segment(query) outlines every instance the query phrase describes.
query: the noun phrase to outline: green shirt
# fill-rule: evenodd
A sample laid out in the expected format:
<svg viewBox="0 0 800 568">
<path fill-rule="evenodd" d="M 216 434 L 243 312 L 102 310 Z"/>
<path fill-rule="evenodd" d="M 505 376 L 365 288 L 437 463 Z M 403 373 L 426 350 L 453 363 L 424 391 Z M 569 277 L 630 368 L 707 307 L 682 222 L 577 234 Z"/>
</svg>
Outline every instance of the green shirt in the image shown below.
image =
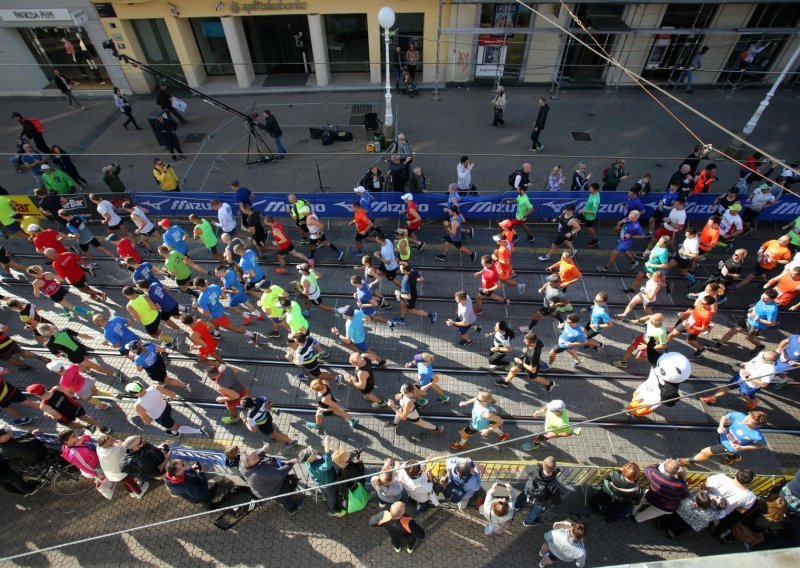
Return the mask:
<svg viewBox="0 0 800 568">
<path fill-rule="evenodd" d="M 128 302 L 128 304 L 138 315 L 143 325 L 147 325 L 156 320 L 159 315 L 159 312 L 151 306 L 146 295 L 141 295 Z"/>
<path fill-rule="evenodd" d="M 176 280 L 183 280 L 191 277 L 191 268 L 188 267 L 184 255 L 177 251 L 171 251 L 167 257 L 165 265 L 165 269 L 172 274 L 173 274 Z"/>
<path fill-rule="evenodd" d="M 203 219 L 197 227 L 201 230 L 200 238 L 204 245 L 208 248 L 213 248 L 218 244 L 218 240 L 213 227 L 207 219 Z"/>
<path fill-rule="evenodd" d="M 597 214 L 599 209 L 600 201 L 600 196 L 599 192 L 595 193 L 590 192 L 583 210 L 582 214 L 585 220 L 591 221 L 595 220 Z"/>
<path fill-rule="evenodd" d="M 286 310 L 278 304 L 278 299 L 286 293 L 284 289 L 276 285 L 272 285 L 268 290 L 263 293 L 260 302 L 261 307 L 270 318 L 282 318 Z"/>
<path fill-rule="evenodd" d="M 517 204 L 516 219 L 520 220 L 524 220 L 530 213 L 532 209 L 532 206 L 528 197 L 526 193 L 522 193 L 516 198 Z"/>
<path fill-rule="evenodd" d="M 648 322 L 644 335 L 643 334 L 644 343 L 647 344 L 651 338 L 655 338 L 655 345 L 662 345 L 666 344 L 667 340 L 667 332 L 665 328 L 662 323 L 662 327 L 656 327 Z"/>
<path fill-rule="evenodd" d="M 51 170 L 42 174 L 42 180 L 45 188 L 54 192 L 59 195 L 63 195 L 70 194 L 75 184 L 71 177 L 62 171 L 50 169 Z"/>
<path fill-rule="evenodd" d="M 304 329 L 308 330 L 308 323 L 306 319 L 302 314 L 302 308 L 296 301 L 292 301 L 290 310 L 287 316 L 286 320 L 291 329 L 292 333 L 297 333 Z"/>
<path fill-rule="evenodd" d="M 13 216 L 16 212 L 14 209 L 12 202 L 10 198 L 4 196 L 0 196 L 0 223 L 5 226 L 13 224 L 16 220 Z"/>
<path fill-rule="evenodd" d="M 295 219 L 299 221 L 305 219 L 306 215 L 300 212 L 302 208 L 306 206 L 305 200 L 297 199 L 295 203 L 290 205 L 290 215 Z"/>
<path fill-rule="evenodd" d="M 795 246 L 800 246 L 800 215 L 794 220 L 794 225 L 787 234 L 791 241 L 791 244 Z"/>
<path fill-rule="evenodd" d="M 646 270 L 648 273 L 659 272 L 665 272 L 666 268 L 652 268 L 651 265 L 658 265 L 667 264 L 669 257 L 669 250 L 666 248 L 662 248 L 656 245 L 652 250 L 648 260 L 645 265 Z"/>
<path fill-rule="evenodd" d="M 571 433 L 572 430 L 569 424 L 569 419 L 568 412 L 565 410 L 561 411 L 560 415 L 547 410 L 545 417 L 544 425 L 546 431 L 558 434 L 563 433 Z"/>
</svg>

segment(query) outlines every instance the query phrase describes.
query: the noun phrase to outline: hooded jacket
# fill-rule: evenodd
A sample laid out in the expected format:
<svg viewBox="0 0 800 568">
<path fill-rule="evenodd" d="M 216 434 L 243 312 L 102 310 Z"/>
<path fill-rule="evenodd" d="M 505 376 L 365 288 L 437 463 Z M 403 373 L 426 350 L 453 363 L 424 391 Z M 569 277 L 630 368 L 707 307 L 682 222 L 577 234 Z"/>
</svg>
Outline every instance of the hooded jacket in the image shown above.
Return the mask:
<svg viewBox="0 0 800 568">
<path fill-rule="evenodd" d="M 179 496 L 192 503 L 197 504 L 208 502 L 210 497 L 209 487 L 207 479 L 204 472 L 186 469 L 182 476 L 175 477 L 165 474 L 165 483 L 169 491 L 174 495 Z"/>
<path fill-rule="evenodd" d="M 625 502 L 638 502 L 642 495 L 643 491 L 636 481 L 631 482 L 625 478 L 619 470 L 615 470 L 610 472 L 605 476 L 602 487 L 603 491 L 610 496 L 616 501 Z"/>
<path fill-rule="evenodd" d="M 529 501 L 534 502 L 539 506 L 551 503 L 555 505 L 561 505 L 561 485 L 557 478 L 561 472 L 560 468 L 555 468 L 552 475 L 545 475 L 543 468 L 540 464 L 529 476 L 524 487 L 524 491 Z"/>
</svg>

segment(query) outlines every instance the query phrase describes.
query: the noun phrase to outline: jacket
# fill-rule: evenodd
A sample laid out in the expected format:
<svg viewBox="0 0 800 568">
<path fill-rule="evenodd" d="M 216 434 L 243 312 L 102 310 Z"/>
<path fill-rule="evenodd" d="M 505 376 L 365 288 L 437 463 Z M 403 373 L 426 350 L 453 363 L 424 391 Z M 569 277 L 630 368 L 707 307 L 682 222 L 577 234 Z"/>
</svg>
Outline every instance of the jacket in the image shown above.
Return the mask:
<svg viewBox="0 0 800 568">
<path fill-rule="evenodd" d="M 128 474 L 121 471 L 122 461 L 126 454 L 126 450 L 124 446 L 120 445 L 115 445 L 107 448 L 99 447 L 96 449 L 99 461 L 99 464 L 108 480 L 115 482 L 122 481 Z"/>
<path fill-rule="evenodd" d="M 266 119 L 264 129 L 272 138 L 280 138 L 283 134 L 282 130 L 279 125 L 276 118 L 270 114 Z"/>
<path fill-rule="evenodd" d="M 541 131 L 544 129 L 547 117 L 549 110 L 549 105 L 545 104 L 544 106 L 540 107 L 537 116 L 534 127 Z"/>
<path fill-rule="evenodd" d="M 127 474 L 135 477 L 141 481 L 147 481 L 155 477 L 163 476 L 163 471 L 158 468 L 165 461 L 166 457 L 162 450 L 146 441 L 142 448 L 134 452 L 128 452 L 123 458 L 121 464 L 121 471 Z"/>
<path fill-rule="evenodd" d="M 59 170 L 50 168 L 50 170 L 42 173 L 42 180 L 44 185 L 47 190 L 52 191 L 59 195 L 63 195 L 72 193 L 75 183 L 69 175 Z"/>
<path fill-rule="evenodd" d="M 447 479 L 448 483 L 444 493 L 453 503 L 464 501 L 469 501 L 481 488 L 480 475 L 477 471 L 465 479 L 456 473 L 455 470 L 462 458 L 455 458 L 450 458 L 446 461 Z"/>
<path fill-rule="evenodd" d="M 502 516 L 498 516 L 493 512 L 492 508 L 495 502 L 506 498 L 499 498 L 495 496 L 495 491 L 490 489 L 487 493 L 483 506 L 481 508 L 481 513 L 487 521 L 489 526 L 495 530 L 499 529 L 511 521 L 515 513 L 515 511 L 512 505 L 515 501 L 516 493 L 512 490 L 507 500 L 510 505 L 507 513 Z"/>
<path fill-rule="evenodd" d="M 659 465 L 655 464 L 645 468 L 645 475 L 650 482 L 650 487 L 645 496 L 646 501 L 652 505 L 664 511 L 673 512 L 678 506 L 681 500 L 688 492 L 688 488 L 684 479 L 680 477 L 677 478 L 660 472 Z"/>
<path fill-rule="evenodd" d="M 620 471 L 616 470 L 607 473 L 603 481 L 602 490 L 614 500 L 620 502 L 638 502 L 641 497 L 643 490 L 636 481 L 632 482 L 627 480 Z"/>
<path fill-rule="evenodd" d="M 94 478 L 98 476 L 96 470 L 99 466 L 99 459 L 96 451 L 94 447 L 87 444 L 91 440 L 91 436 L 85 435 L 80 440 L 79 444 L 71 447 L 63 445 L 61 451 L 61 457 L 66 461 L 70 463 L 80 470 L 82 475 L 86 477 Z"/>
<path fill-rule="evenodd" d="M 394 519 L 388 511 L 382 511 L 371 517 L 369 522 L 370 526 L 377 526 L 385 528 L 390 535 L 392 542 L 397 542 L 404 538 L 406 535 L 410 535 L 417 539 L 421 539 L 425 538 L 425 534 L 424 530 L 413 518 L 408 515 L 404 515 L 399 519 Z"/>
<path fill-rule="evenodd" d="M 253 494 L 258 498 L 266 498 L 278 495 L 283 485 L 284 480 L 291 470 L 291 465 L 285 464 L 278 467 L 272 458 L 261 458 L 263 459 L 251 467 L 247 467 L 244 463 L 240 463 L 239 469 L 247 482 Z"/>
<path fill-rule="evenodd" d="M 561 505 L 561 485 L 558 480 L 558 476 L 561 472 L 560 468 L 556 468 L 553 474 L 549 476 L 544 474 L 542 466 L 540 465 L 530 474 L 525 484 L 524 489 L 525 494 L 529 501 L 535 503 L 540 506 L 551 503 L 555 505 Z"/>
<path fill-rule="evenodd" d="M 4 458 L 12 464 L 18 463 L 28 465 L 34 465 L 40 463 L 46 458 L 48 451 L 46 445 L 39 439 L 29 434 L 24 434 L 17 437 L 13 437 L 7 442 L 0 446 L 0 457 Z"/>
<path fill-rule="evenodd" d="M 312 479 L 319 485 L 325 485 L 331 483 L 336 480 L 336 471 L 331 460 L 331 452 L 326 452 L 322 458 L 306 464 L 307 469 Z"/>
<path fill-rule="evenodd" d="M 438 505 L 438 500 L 433 490 L 433 485 L 424 471 L 418 478 L 411 478 L 404 468 L 397 471 L 397 478 L 410 497 L 416 502 L 421 503 L 431 501 L 434 505 Z"/>
<path fill-rule="evenodd" d="M 167 166 L 165 170 L 158 168 L 153 168 L 153 175 L 162 190 L 167 191 L 171 191 L 178 187 L 178 177 L 174 170 L 171 166 Z"/>
<path fill-rule="evenodd" d="M 112 171 L 104 171 L 103 180 L 112 192 L 124 192 L 126 188 L 119 175 L 121 169 L 118 164 L 114 164 Z"/>
<path fill-rule="evenodd" d="M 197 471 L 186 469 L 181 477 L 173 477 L 168 474 L 165 477 L 165 483 L 169 491 L 174 495 L 181 497 L 191 503 L 199 504 L 208 502 L 210 497 L 209 485 L 205 473 L 201 471 Z"/>
</svg>

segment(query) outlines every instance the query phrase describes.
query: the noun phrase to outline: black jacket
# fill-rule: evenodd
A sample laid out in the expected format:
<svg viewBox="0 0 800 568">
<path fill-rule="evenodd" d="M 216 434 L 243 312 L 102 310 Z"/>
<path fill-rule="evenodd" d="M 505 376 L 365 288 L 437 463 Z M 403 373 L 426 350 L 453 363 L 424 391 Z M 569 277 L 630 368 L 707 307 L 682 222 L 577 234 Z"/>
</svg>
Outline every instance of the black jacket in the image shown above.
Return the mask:
<svg viewBox="0 0 800 568">
<path fill-rule="evenodd" d="M 70 89 L 71 81 L 67 78 L 62 75 L 53 77 L 55 84 L 59 90 L 63 93 L 67 93 Z"/>
<path fill-rule="evenodd" d="M 631 482 L 626 479 L 619 470 L 615 470 L 610 472 L 604 477 L 602 488 L 603 492 L 609 495 L 614 501 L 623 502 L 638 502 L 642 495 L 643 491 L 636 481 Z"/>
<path fill-rule="evenodd" d="M 128 452 L 123 458 L 121 462 L 121 471 L 137 478 L 142 481 L 146 481 L 164 474 L 158 467 L 164 462 L 166 456 L 162 450 L 146 441 L 142 448 L 134 452 Z"/>
<path fill-rule="evenodd" d="M 42 462 L 45 458 L 48 451 L 46 445 L 39 439 L 29 434 L 24 434 L 17 437 L 13 437 L 6 443 L 0 445 L 0 457 L 3 457 L 12 464 L 17 463 L 28 465 L 34 465 Z"/>
<path fill-rule="evenodd" d="M 171 99 L 172 95 L 167 91 L 161 91 L 160 88 L 157 94 L 156 102 L 162 109 L 167 110 L 172 109 L 172 104 Z"/>
<path fill-rule="evenodd" d="M 558 480 L 558 476 L 561 472 L 560 468 L 556 468 L 552 475 L 549 476 L 544 474 L 542 466 L 540 464 L 529 476 L 524 487 L 524 491 L 529 501 L 534 502 L 538 505 L 552 504 L 557 505 L 561 505 L 561 485 Z"/>
<path fill-rule="evenodd" d="M 425 533 L 423 528 L 414 520 L 409 515 L 405 515 L 399 519 L 393 519 L 388 511 L 382 511 L 371 517 L 369 522 L 370 526 L 379 526 L 385 528 L 390 535 L 393 542 L 396 542 L 402 539 L 407 535 L 411 535 L 417 539 L 421 539 L 425 538 Z"/>
<path fill-rule="evenodd" d="M 270 114 L 266 119 L 264 129 L 271 137 L 276 138 L 281 137 L 283 134 L 282 130 L 279 125 L 277 120 L 274 115 Z"/>
<path fill-rule="evenodd" d="M 549 105 L 545 104 L 544 106 L 540 107 L 538 113 L 534 127 L 541 131 L 544 129 L 547 117 L 549 110 Z"/>
</svg>

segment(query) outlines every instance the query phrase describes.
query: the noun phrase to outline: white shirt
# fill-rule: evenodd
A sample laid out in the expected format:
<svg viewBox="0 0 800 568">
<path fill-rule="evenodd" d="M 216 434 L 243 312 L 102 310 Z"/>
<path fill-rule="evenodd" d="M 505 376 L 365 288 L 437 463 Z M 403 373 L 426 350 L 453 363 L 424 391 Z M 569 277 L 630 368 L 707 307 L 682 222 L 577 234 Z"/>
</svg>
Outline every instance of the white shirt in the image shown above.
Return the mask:
<svg viewBox="0 0 800 568">
<path fill-rule="evenodd" d="M 742 230 L 743 226 L 741 217 L 739 214 L 735 215 L 731 214 L 729 210 L 726 210 L 722 217 L 720 224 L 720 235 L 726 236 Z"/>
<path fill-rule="evenodd" d="M 153 230 L 155 226 L 147 217 L 142 209 L 138 207 L 134 207 L 133 211 L 131 213 L 131 218 L 140 230 L 140 232 L 147 233 Z M 138 216 L 143 220 L 143 224 L 139 224 L 133 216 Z"/>
<path fill-rule="evenodd" d="M 685 226 L 686 220 L 686 214 L 685 210 L 679 210 L 673 207 L 668 216 L 663 223 L 664 228 L 673 232 L 681 230 Z"/>
<path fill-rule="evenodd" d="M 762 211 L 763 207 L 770 203 L 774 203 L 776 201 L 776 197 L 770 192 L 765 192 L 758 190 L 753 193 L 747 206 L 749 210 L 750 209 L 756 211 Z"/>
<path fill-rule="evenodd" d="M 775 371 L 775 367 L 774 363 L 769 363 L 764 360 L 762 354 L 758 355 L 746 363 L 743 369 L 740 373 L 740 376 L 743 380 L 746 376 L 741 373 L 746 373 L 747 377 L 758 379 L 761 383 L 769 384 L 772 380 Z M 763 388 L 756 385 L 752 380 L 748 380 L 743 383 L 752 389 Z"/>
<path fill-rule="evenodd" d="M 232 212 L 231 206 L 227 203 L 222 203 L 220 207 L 217 211 L 218 219 L 218 225 L 222 228 L 223 232 L 233 232 L 236 230 L 237 224 Z"/>
<path fill-rule="evenodd" d="M 751 491 L 743 488 L 731 478 L 724 474 L 717 474 L 709 477 L 706 481 L 709 493 L 726 499 L 727 505 L 720 518 L 723 518 L 739 508 L 750 508 L 756 503 L 756 495 Z"/>
<path fill-rule="evenodd" d="M 162 394 L 158 391 L 156 386 L 151 386 L 146 390 L 146 394 L 137 400 L 134 407 L 140 407 L 154 420 L 160 417 L 166 409 L 167 403 Z"/>
<path fill-rule="evenodd" d="M 385 268 L 388 270 L 396 270 L 398 266 L 395 255 L 394 247 L 392 241 L 386 238 L 385 244 L 381 246 L 380 250 L 380 254 L 384 262 Z"/>
<path fill-rule="evenodd" d="M 680 248 L 679 252 L 680 256 L 687 259 L 692 258 L 696 258 L 699 254 L 699 236 L 694 238 L 686 238 L 683 242 Z"/>
<path fill-rule="evenodd" d="M 115 445 L 107 448 L 97 447 L 96 451 L 99 459 L 99 464 L 105 475 L 110 481 L 117 482 L 122 481 L 128 474 L 121 472 L 121 462 L 126 453 L 125 447 L 121 445 Z"/>
<path fill-rule="evenodd" d="M 794 268 L 798 266 L 800 266 L 800 251 L 798 251 L 794 256 L 792 260 L 784 267 L 784 272 L 790 271 Z"/>
<path fill-rule="evenodd" d="M 116 213 L 113 206 L 110 202 L 106 200 L 102 200 L 97 206 L 97 212 L 102 216 L 109 215 L 109 218 L 107 222 L 108 226 L 115 226 L 121 223 L 122 221 L 121 217 Z"/>
<path fill-rule="evenodd" d="M 460 163 L 457 166 L 457 186 L 459 190 L 468 190 L 472 187 L 471 176 L 471 170 L 473 166 L 468 163 L 466 167 Z"/>
<path fill-rule="evenodd" d="M 460 322 L 469 324 L 470 325 L 474 323 L 477 319 L 474 311 L 472 302 L 471 297 L 467 296 L 465 304 L 458 304 L 457 313 L 458 318 Z"/>
</svg>

